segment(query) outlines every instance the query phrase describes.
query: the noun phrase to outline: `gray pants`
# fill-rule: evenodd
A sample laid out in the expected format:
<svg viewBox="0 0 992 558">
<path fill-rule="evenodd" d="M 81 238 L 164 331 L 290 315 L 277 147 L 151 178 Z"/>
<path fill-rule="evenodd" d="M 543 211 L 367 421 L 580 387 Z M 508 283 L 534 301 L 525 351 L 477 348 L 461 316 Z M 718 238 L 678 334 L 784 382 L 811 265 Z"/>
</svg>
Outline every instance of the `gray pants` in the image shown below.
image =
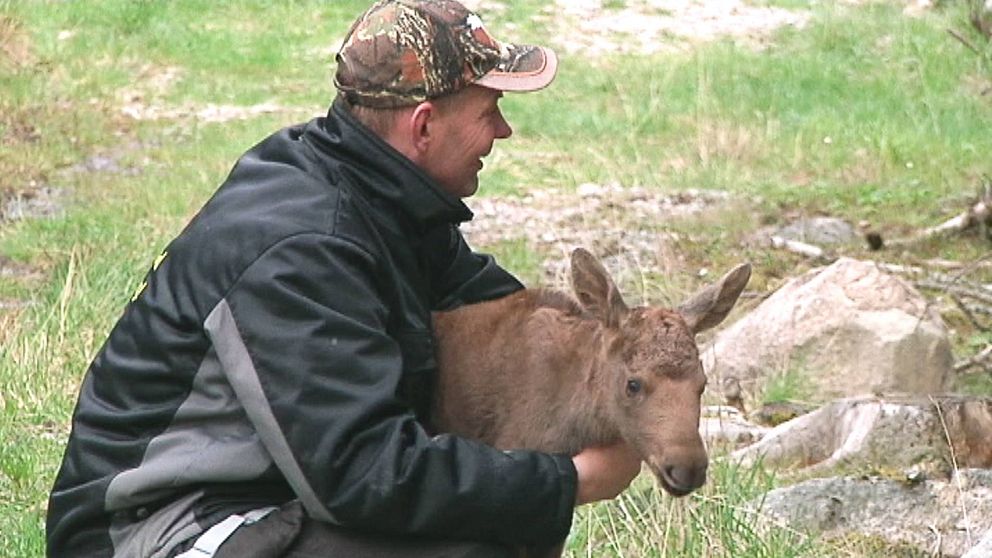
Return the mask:
<svg viewBox="0 0 992 558">
<path fill-rule="evenodd" d="M 299 502 L 291 502 L 272 512 L 256 522 L 240 526 L 221 544 L 213 556 L 217 558 L 426 558 L 510 558 L 515 555 L 509 548 L 490 544 L 427 540 L 408 537 L 387 536 L 354 532 L 307 518 Z"/>
</svg>

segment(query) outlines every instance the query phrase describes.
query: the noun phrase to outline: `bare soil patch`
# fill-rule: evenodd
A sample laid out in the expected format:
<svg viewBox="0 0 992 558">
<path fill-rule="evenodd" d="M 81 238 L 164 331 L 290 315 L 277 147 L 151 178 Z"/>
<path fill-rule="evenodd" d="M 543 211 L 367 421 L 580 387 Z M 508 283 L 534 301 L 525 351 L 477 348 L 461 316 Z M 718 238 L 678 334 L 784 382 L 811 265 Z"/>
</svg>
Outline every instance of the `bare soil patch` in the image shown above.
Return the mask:
<svg viewBox="0 0 992 558">
<path fill-rule="evenodd" d="M 553 286 L 565 288 L 568 256 L 575 247 L 586 247 L 596 254 L 620 283 L 640 283 L 645 270 L 669 272 L 683 268 L 687 265 L 677 245 L 685 238 L 667 228 L 673 219 L 697 216 L 730 203 L 731 195 L 722 191 L 688 190 L 675 193 L 665 193 L 638 187 L 630 188 L 617 184 L 602 185 L 589 183 L 580 185 L 575 192 L 555 189 L 537 190 L 523 197 L 475 198 L 467 202 L 477 217 L 461 227 L 471 245 L 480 247 L 493 246 L 503 241 L 519 240 L 546 258 L 544 265 L 545 280 Z"/>
<path fill-rule="evenodd" d="M 688 49 L 699 43 L 730 37 L 752 46 L 759 47 L 766 44 L 772 32 L 784 26 L 804 27 L 809 13 L 770 7 L 753 6 L 740 0 L 632 0 L 621 3 L 623 8 L 605 9 L 602 0 L 555 0 L 555 11 L 564 15 L 565 25 L 581 31 L 561 35 L 568 38 L 562 42 L 566 51 L 599 54 L 610 52 L 626 52 L 647 53 Z"/>
<path fill-rule="evenodd" d="M 32 182 L 28 187 L 8 193 L 0 203 L 0 223 L 32 218 L 48 217 L 58 214 L 62 210 L 66 193 L 64 189 L 53 187 L 49 185 L 40 185 Z"/>
<path fill-rule="evenodd" d="M 556 0 L 543 11 L 551 24 L 557 30 L 558 46 L 568 53 L 580 53 L 586 55 L 601 55 L 611 53 L 650 53 L 689 49 L 697 44 L 725 37 L 730 37 L 756 47 L 766 44 L 773 32 L 783 26 L 803 27 L 810 16 L 808 12 L 787 10 L 782 8 L 755 6 L 741 0 L 629 0 L 618 2 L 605 2 L 601 0 Z M 505 11 L 505 5 L 497 0 L 466 0 L 466 5 L 482 14 Z"/>
</svg>

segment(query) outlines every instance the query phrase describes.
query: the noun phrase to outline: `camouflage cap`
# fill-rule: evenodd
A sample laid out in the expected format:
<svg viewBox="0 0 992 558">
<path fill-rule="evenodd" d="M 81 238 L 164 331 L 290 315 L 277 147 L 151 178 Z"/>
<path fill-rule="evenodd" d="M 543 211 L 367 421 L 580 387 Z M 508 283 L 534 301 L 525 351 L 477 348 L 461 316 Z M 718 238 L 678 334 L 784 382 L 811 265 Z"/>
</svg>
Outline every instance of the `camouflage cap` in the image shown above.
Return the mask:
<svg viewBox="0 0 992 558">
<path fill-rule="evenodd" d="M 554 79 L 558 59 L 552 50 L 539 46 L 502 44 L 493 39 L 485 29 L 480 18 L 455 0 L 378 0 L 353 25 L 337 55 L 337 69 L 334 81 L 336 87 L 352 104 L 383 108 L 407 106 L 455 92 L 473 83 L 490 88 L 507 91 L 530 91 L 544 88 Z"/>
</svg>

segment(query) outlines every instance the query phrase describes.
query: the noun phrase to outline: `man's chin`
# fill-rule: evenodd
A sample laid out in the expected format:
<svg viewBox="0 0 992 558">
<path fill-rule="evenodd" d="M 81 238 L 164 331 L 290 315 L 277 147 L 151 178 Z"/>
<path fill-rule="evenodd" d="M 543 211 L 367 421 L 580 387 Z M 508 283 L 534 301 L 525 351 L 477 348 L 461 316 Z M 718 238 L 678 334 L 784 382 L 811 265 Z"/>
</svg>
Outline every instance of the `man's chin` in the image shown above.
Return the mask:
<svg viewBox="0 0 992 558">
<path fill-rule="evenodd" d="M 473 195 L 478 191 L 479 185 L 478 179 L 472 181 L 460 188 L 456 194 L 460 198 L 465 198 L 469 197 Z"/>
<path fill-rule="evenodd" d="M 439 184 L 444 191 L 453 196 L 460 198 L 466 198 L 475 194 L 479 187 L 479 181 L 477 176 L 472 179 L 455 187 L 451 182 L 439 182 Z"/>
</svg>

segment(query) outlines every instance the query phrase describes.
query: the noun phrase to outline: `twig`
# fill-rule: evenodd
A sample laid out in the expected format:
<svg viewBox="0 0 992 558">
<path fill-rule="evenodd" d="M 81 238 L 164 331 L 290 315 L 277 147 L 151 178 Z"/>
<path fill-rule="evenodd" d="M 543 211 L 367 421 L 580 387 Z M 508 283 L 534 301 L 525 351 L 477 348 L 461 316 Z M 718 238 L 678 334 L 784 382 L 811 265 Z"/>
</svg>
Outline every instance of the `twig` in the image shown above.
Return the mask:
<svg viewBox="0 0 992 558">
<path fill-rule="evenodd" d="M 823 258 L 826 252 L 821 248 L 817 246 L 799 241 L 791 240 L 778 236 L 771 236 L 772 247 L 782 249 L 812 258 Z"/>
<path fill-rule="evenodd" d="M 972 325 L 975 328 L 983 332 L 988 332 L 989 328 L 979 323 L 969 308 L 968 308 L 957 294 L 951 293 L 950 297 L 958 308 L 965 316 Z"/>
<path fill-rule="evenodd" d="M 927 267 L 932 268 L 943 269 L 951 271 L 957 271 L 962 269 L 968 267 L 969 263 L 959 261 L 936 258 L 922 261 L 921 264 Z M 973 267 L 977 268 L 988 269 L 992 264 L 989 262 L 979 262 Z"/>
<path fill-rule="evenodd" d="M 948 293 L 950 295 L 974 300 L 992 308 L 992 290 L 982 285 L 964 281 L 962 277 L 972 270 L 977 269 L 989 255 L 985 255 L 981 260 L 972 263 L 952 275 L 931 271 L 915 266 L 910 266 L 881 262 L 877 264 L 880 269 L 889 273 L 910 276 L 912 282 L 918 289 L 934 290 Z M 969 311 L 975 311 L 975 308 L 969 307 Z"/>
<path fill-rule="evenodd" d="M 992 356 L 992 345 L 988 345 L 978 353 L 953 365 L 953 370 L 958 373 L 963 372 L 968 369 L 974 367 L 987 364 Z"/>
<path fill-rule="evenodd" d="M 981 267 L 992 258 L 992 252 L 988 252 L 953 274 L 947 274 L 931 271 L 915 266 L 908 266 L 879 262 L 877 267 L 888 272 L 910 276 L 912 283 L 918 288 L 946 292 L 975 328 L 987 333 L 991 329 L 982 326 L 974 314 L 980 314 L 986 316 L 992 315 L 992 291 L 985 286 L 967 282 L 963 279 L 967 274 Z M 979 367 L 979 370 L 992 371 L 992 345 L 989 345 L 978 353 L 953 365 L 954 372 L 963 372 L 969 369 Z"/>
<path fill-rule="evenodd" d="M 933 556 L 941 556 L 942 554 L 940 551 L 942 544 L 943 537 L 941 532 L 939 531 L 935 525 L 931 523 L 927 526 L 928 528 L 934 536 L 934 542 L 931 548 L 930 555 Z"/>
<path fill-rule="evenodd" d="M 933 396 L 928 396 L 935 409 L 948 445 L 951 461 L 954 484 L 958 491 L 966 537 L 967 544 L 970 548 L 972 544 L 972 535 L 971 524 L 965 499 L 960 474 L 960 470 L 954 445 L 951 439 L 950 433 L 940 404 L 935 400 Z"/>
<path fill-rule="evenodd" d="M 989 223 L 992 218 L 992 185 L 986 181 L 982 186 L 983 191 L 976 202 L 961 213 L 935 226 L 926 228 L 912 236 L 908 237 L 884 241 L 885 246 L 907 247 L 944 235 L 961 233 L 975 226 L 981 227 Z M 882 239 L 872 239 L 870 234 L 866 239 L 872 249 L 876 249 L 883 244 Z"/>
<path fill-rule="evenodd" d="M 988 317 L 992 317 L 992 308 L 986 305 L 976 304 L 970 304 L 966 302 L 965 303 L 966 308 L 974 315 L 980 315 Z"/>
<path fill-rule="evenodd" d="M 922 279 L 913 282 L 918 288 L 943 291 L 949 294 L 967 297 L 983 303 L 992 306 L 992 293 L 979 288 L 971 287 L 964 285 L 935 280 Z"/>
<path fill-rule="evenodd" d="M 963 36 L 953 29 L 949 28 L 948 27 L 947 32 L 977 55 L 982 56 L 982 52 Z"/>
</svg>

